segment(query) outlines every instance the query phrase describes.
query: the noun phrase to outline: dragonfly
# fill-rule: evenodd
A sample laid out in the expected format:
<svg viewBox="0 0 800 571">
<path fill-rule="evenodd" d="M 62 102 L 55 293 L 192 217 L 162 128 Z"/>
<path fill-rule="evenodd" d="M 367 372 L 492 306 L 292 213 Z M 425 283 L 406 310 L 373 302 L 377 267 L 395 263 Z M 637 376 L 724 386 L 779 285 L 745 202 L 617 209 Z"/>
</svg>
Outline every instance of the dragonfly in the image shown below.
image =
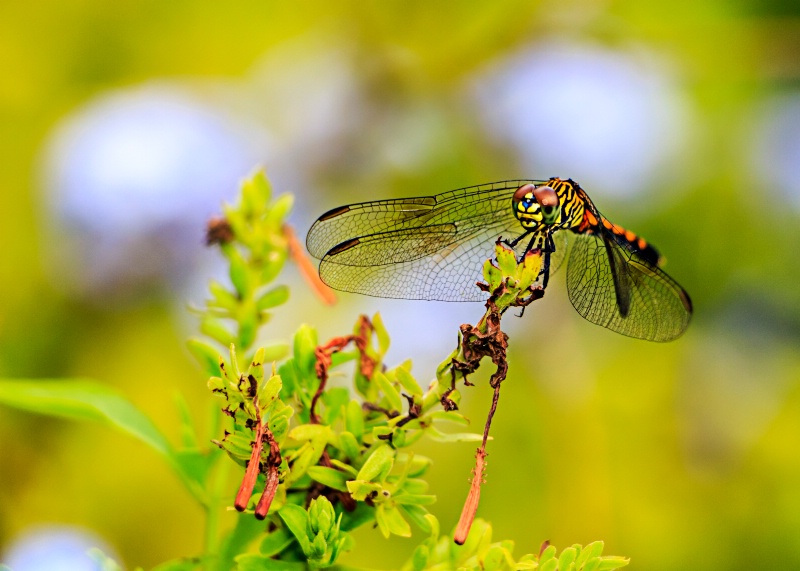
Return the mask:
<svg viewBox="0 0 800 571">
<path fill-rule="evenodd" d="M 599 213 L 598 208 L 576 181 L 554 177 L 547 180 L 512 180 L 467 187 L 431 196 L 370 201 L 333 208 L 319 217 L 309 230 L 306 242 L 309 252 L 320 261 L 319 273 L 322 281 L 334 289 L 378 297 L 449 301 L 485 301 L 486 293 L 474 285 L 481 277 L 483 262 L 493 256 L 496 241 L 501 238 L 522 259 L 528 251 L 537 250 L 543 255 L 543 267 L 537 283 L 546 288 L 550 276 L 567 259 L 566 280 L 568 296 L 576 311 L 586 320 L 626 336 L 657 342 L 676 340 L 687 328 L 693 311 L 689 294 L 661 268 L 663 260 L 656 248 L 640 236 L 613 223 Z"/>
</svg>

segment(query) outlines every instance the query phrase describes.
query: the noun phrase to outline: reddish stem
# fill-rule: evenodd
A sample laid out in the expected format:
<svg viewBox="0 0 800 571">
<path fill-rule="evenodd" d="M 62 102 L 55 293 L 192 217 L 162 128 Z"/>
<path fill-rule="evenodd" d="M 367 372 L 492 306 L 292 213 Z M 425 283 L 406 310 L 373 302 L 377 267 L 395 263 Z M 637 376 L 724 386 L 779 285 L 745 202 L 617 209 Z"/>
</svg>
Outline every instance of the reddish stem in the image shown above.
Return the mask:
<svg viewBox="0 0 800 571">
<path fill-rule="evenodd" d="M 287 239 L 289 252 L 290 255 L 297 265 L 303 277 L 317 296 L 328 305 L 332 305 L 336 303 L 336 296 L 332 289 L 325 284 L 320 278 L 315 267 L 305 253 L 304 249 L 298 240 L 292 228 L 288 225 L 283 225 L 283 233 Z"/>
<path fill-rule="evenodd" d="M 256 436 L 252 451 L 241 486 L 236 496 L 234 504 L 235 509 L 241 512 L 245 510 L 253 491 L 257 478 L 259 472 L 260 458 L 263 447 L 264 426 L 259 422 L 257 427 Z"/>
</svg>

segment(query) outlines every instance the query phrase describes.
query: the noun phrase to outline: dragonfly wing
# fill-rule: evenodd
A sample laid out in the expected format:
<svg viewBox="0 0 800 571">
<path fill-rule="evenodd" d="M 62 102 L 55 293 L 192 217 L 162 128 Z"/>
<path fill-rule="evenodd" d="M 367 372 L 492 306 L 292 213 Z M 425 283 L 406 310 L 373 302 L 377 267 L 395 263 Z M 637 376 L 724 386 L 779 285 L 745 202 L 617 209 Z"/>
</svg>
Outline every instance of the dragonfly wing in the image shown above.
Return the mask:
<svg viewBox="0 0 800 571">
<path fill-rule="evenodd" d="M 365 202 L 336 208 L 322 215 L 310 228 L 306 241 L 308 250 L 314 256 L 320 259 L 336 246 L 353 239 L 400 230 L 452 223 L 466 218 L 483 217 L 491 219 L 499 213 L 512 213 L 512 196 L 514 191 L 525 183 L 538 183 L 542 181 L 512 180 L 486 184 L 450 191 L 433 196 Z"/>
<path fill-rule="evenodd" d="M 508 207 L 509 216 L 496 217 L 490 222 L 483 216 L 451 223 L 417 228 L 395 230 L 349 240 L 331 249 L 323 258 L 320 265 L 320 276 L 324 282 L 335 289 L 380 297 L 448 301 L 484 301 L 487 295 L 474 284 L 482 279 L 482 263 L 493 256 L 494 242 L 500 234 L 509 235 L 519 225 Z"/>
<path fill-rule="evenodd" d="M 566 231 L 561 230 L 552 234 L 555 250 L 551 255 L 550 262 L 550 274 L 551 276 L 559 270 L 565 259 L 570 247 Z"/>
<path fill-rule="evenodd" d="M 679 284 L 654 264 L 640 257 L 637 253 L 619 245 L 612 235 L 602 232 L 576 235 L 567 267 L 567 287 L 570 300 L 580 315 L 589 321 L 627 336 L 659 342 L 671 341 L 681 335 L 689 324 L 692 312 L 692 306 L 688 295 Z"/>
</svg>

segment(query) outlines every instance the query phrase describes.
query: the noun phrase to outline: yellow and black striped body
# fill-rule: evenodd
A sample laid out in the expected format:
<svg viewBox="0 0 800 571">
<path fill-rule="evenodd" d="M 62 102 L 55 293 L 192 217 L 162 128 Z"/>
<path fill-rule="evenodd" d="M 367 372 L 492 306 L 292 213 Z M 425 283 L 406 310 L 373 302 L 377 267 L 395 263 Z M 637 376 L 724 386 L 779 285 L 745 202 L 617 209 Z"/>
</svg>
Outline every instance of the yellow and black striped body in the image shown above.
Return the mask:
<svg viewBox="0 0 800 571">
<path fill-rule="evenodd" d="M 633 232 L 611 222 L 600 214 L 591 200 L 579 184 L 570 179 L 554 178 L 549 179 L 545 184 L 555 191 L 560 203 L 560 216 L 551 226 L 552 231 L 568 229 L 578 234 L 602 234 L 613 237 L 614 241 L 628 250 L 636 253 L 642 258 L 655 265 L 660 264 L 660 254 L 647 241 Z M 536 202 L 532 192 L 526 194 L 523 199 L 514 203 L 514 211 L 517 218 L 526 230 L 535 231 L 542 230 L 545 226 L 540 206 Z"/>
</svg>

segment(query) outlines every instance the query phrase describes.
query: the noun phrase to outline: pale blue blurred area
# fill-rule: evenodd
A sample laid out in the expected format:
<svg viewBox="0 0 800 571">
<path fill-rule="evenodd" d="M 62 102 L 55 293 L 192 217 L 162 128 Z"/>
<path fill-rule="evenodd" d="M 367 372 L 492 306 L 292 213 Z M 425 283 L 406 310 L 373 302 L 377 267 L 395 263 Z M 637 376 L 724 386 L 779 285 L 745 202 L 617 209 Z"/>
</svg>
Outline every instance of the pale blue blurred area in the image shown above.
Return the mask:
<svg viewBox="0 0 800 571">
<path fill-rule="evenodd" d="M 106 555 L 110 553 L 104 542 L 94 533 L 76 527 L 52 525 L 54 526 L 38 526 L 29 528 L 22 534 L 13 540 L 4 552 L 0 561 L 10 567 L 12 571 L 102 571 L 102 565 L 92 559 L 87 553 L 91 548 L 100 548 Z"/>
<path fill-rule="evenodd" d="M 239 180 L 267 155 L 268 142 L 265 133 L 202 101 L 188 89 L 164 83 L 153 83 L 100 95 L 66 118 L 55 130 L 45 156 L 45 204 L 52 223 L 46 249 L 58 284 L 79 292 L 115 296 L 133 295 L 137 288 L 147 288 L 155 282 L 179 283 L 196 263 L 203 250 L 203 231 L 208 218 L 219 210 L 223 199 L 233 199 Z"/>
<path fill-rule="evenodd" d="M 755 138 L 756 146 L 753 156 L 753 175 L 756 180 L 768 182 L 768 192 L 777 200 L 785 199 L 796 208 L 800 209 L 800 91 L 766 101 L 757 115 L 758 121 Z"/>
<path fill-rule="evenodd" d="M 599 194 L 625 196 L 639 193 L 653 185 L 683 158 L 689 138 L 689 107 L 668 67 L 653 55 L 637 50 L 615 50 L 598 44 L 578 43 L 555 39 L 543 39 L 531 47 L 500 59 L 472 80 L 479 111 L 487 129 L 496 140 L 513 145 L 527 171 L 545 179 L 554 176 L 573 178 Z"/>
</svg>

